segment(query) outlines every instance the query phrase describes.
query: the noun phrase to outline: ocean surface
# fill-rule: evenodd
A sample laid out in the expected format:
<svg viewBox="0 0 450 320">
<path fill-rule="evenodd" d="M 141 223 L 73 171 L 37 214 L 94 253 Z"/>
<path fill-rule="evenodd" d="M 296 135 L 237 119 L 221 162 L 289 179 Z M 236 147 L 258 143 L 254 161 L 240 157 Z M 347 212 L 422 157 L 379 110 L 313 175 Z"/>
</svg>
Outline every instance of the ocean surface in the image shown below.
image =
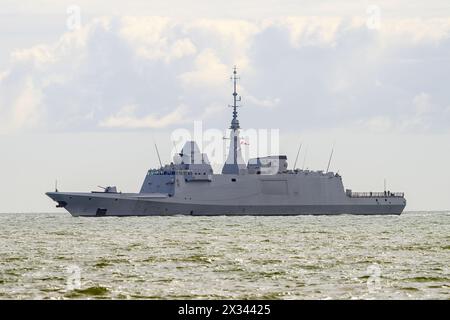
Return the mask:
<svg viewBox="0 0 450 320">
<path fill-rule="evenodd" d="M 75 218 L 65 212 L 30 214 L 0 214 L 0 299 L 234 299 L 450 299 L 450 212 L 407 212 L 399 216 L 349 216 L 245 217 L 202 217 L 180 216 L 173 217 Z"/>
</svg>

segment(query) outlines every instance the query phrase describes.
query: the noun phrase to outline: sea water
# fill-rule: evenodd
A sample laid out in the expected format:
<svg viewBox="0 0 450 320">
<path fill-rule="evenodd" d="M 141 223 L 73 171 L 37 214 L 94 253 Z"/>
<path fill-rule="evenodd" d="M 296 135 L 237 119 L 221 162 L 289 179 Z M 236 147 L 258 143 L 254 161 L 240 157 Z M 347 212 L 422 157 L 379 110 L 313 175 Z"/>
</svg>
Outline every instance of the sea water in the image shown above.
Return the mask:
<svg viewBox="0 0 450 320">
<path fill-rule="evenodd" d="M 407 212 L 399 216 L 357 216 L 349 215 L 331 216 L 231 217 L 227 216 L 209 217 L 176 216 L 170 217 L 128 217 L 76 218 L 62 211 L 58 213 L 0 213 L 0 299 L 239 299 L 450 299 L 450 212 Z"/>
</svg>

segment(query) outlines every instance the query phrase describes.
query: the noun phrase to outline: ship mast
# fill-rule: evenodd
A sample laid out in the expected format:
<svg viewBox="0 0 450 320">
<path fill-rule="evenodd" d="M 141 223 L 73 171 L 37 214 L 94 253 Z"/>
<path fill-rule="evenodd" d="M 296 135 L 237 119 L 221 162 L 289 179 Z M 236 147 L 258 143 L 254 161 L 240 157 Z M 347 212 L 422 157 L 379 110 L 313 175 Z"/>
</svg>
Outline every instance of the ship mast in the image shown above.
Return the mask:
<svg viewBox="0 0 450 320">
<path fill-rule="evenodd" d="M 240 128 L 239 121 L 237 117 L 238 113 L 236 108 L 241 107 L 236 103 L 241 101 L 241 97 L 237 94 L 237 81 L 240 77 L 237 77 L 237 69 L 235 65 L 233 69 L 233 74 L 231 78 L 233 82 L 233 105 L 228 107 L 233 107 L 232 118 L 230 128 L 231 129 L 230 138 L 230 143 L 229 154 L 227 159 L 223 167 L 222 172 L 224 174 L 242 174 L 246 172 L 246 166 L 242 158 L 240 148 L 239 130 Z"/>
</svg>

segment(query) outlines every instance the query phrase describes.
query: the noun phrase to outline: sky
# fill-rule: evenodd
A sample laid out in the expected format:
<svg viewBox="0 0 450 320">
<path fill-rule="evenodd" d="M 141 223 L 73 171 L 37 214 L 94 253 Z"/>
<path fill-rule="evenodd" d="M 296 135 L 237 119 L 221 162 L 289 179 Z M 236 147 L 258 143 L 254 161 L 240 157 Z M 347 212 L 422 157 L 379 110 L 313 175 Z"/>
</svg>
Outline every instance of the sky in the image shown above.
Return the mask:
<svg viewBox="0 0 450 320">
<path fill-rule="evenodd" d="M 407 210 L 450 210 L 450 2 L 438 0 L 426 1 L 255 1 L 140 1 L 19 1 L 0 0 L 0 212 L 59 212 L 43 193 L 54 189 L 55 179 L 61 191 L 96 191 L 98 185 L 117 185 L 123 192 L 138 192 L 148 168 L 159 166 L 154 146 L 157 142 L 163 162 L 171 162 L 173 132 L 181 128 L 193 131 L 195 121 L 201 121 L 204 129 L 226 130 L 231 120 L 232 84 L 229 79 L 233 66 L 237 65 L 240 78 L 238 88 L 243 107 L 238 110 L 242 129 L 279 130 L 279 152 L 287 155 L 291 167 L 301 142 L 300 165 L 313 170 L 325 170 L 332 146 L 334 150 L 330 169 L 342 174 L 345 187 L 358 191 L 383 191 L 385 179 L 389 190 L 406 192 Z M 214 170 L 220 170 L 220 163 L 214 163 Z"/>
</svg>

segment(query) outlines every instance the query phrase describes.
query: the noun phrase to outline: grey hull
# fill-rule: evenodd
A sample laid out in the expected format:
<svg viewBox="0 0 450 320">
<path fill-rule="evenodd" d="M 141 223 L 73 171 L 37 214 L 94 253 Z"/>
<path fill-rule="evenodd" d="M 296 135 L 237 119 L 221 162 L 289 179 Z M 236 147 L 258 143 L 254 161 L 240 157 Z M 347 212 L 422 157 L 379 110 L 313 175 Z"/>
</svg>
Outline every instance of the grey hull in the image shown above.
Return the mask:
<svg viewBox="0 0 450 320">
<path fill-rule="evenodd" d="M 157 196 L 149 198 L 136 197 L 133 195 L 118 195 L 98 196 L 88 193 L 84 194 L 68 193 L 50 192 L 46 194 L 63 207 L 74 216 L 158 216 L 181 215 L 206 216 L 229 215 L 256 215 L 260 216 L 281 215 L 337 215 L 342 214 L 365 215 L 400 215 L 406 205 L 402 203 L 396 204 L 363 204 L 359 200 L 360 204 L 306 205 L 228 205 L 213 204 L 179 203 L 173 201 L 169 198 L 161 196 Z"/>
</svg>

